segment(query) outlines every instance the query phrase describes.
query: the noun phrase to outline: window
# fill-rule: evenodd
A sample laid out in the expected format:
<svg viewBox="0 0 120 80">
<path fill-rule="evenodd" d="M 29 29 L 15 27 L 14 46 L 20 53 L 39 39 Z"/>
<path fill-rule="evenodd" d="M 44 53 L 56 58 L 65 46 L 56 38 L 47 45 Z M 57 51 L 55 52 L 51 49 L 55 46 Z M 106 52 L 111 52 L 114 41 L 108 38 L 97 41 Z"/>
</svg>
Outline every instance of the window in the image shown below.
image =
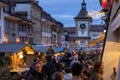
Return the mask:
<svg viewBox="0 0 120 80">
<path fill-rule="evenodd" d="M 97 33 L 93 33 L 92 36 L 93 37 L 97 37 L 99 35 Z"/>
<path fill-rule="evenodd" d="M 5 6 L 3 9 L 4 12 L 9 12 L 9 6 Z"/>
</svg>

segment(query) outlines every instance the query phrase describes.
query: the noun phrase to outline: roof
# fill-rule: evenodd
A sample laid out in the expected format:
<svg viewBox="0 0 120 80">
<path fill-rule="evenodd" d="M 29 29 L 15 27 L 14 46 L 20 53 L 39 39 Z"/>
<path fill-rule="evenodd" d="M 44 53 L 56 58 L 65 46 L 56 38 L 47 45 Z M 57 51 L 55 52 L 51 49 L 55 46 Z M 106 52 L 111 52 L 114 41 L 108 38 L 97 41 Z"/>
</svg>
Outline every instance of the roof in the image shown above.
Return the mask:
<svg viewBox="0 0 120 80">
<path fill-rule="evenodd" d="M 65 30 L 69 33 L 76 33 L 76 27 L 64 27 L 64 31 Z"/>
<path fill-rule="evenodd" d="M 103 25 L 91 25 L 90 31 L 95 32 L 102 32 L 104 30 L 105 26 Z"/>
<path fill-rule="evenodd" d="M 14 53 L 17 52 L 25 46 L 24 44 L 0 44 L 0 52 L 3 53 L 8 53 L 6 52 L 10 53 Z"/>
<path fill-rule="evenodd" d="M 81 4 L 81 9 L 77 16 L 76 15 L 75 19 L 88 19 L 92 20 L 92 19 L 88 14 L 87 10 L 86 9 L 86 4 L 84 0 L 83 1 Z"/>
<path fill-rule="evenodd" d="M 10 0 L 10 2 L 19 3 L 31 3 L 31 2 L 35 5 L 41 9 L 42 9 L 39 5 L 37 1 L 35 0 Z"/>
<path fill-rule="evenodd" d="M 27 45 L 25 44 L 0 44 L 0 53 L 8 53 L 6 52 L 11 53 L 15 53 L 16 51 L 16 53 L 22 49 Z M 37 52 L 45 52 L 49 47 L 50 46 L 37 45 L 28 45 Z"/>
<path fill-rule="evenodd" d="M 92 19 L 88 14 L 87 10 L 84 8 L 82 9 L 81 9 L 79 13 L 75 18 L 76 19 Z"/>
<path fill-rule="evenodd" d="M 91 37 L 76 37 L 76 39 L 91 39 Z"/>
<path fill-rule="evenodd" d="M 20 17 L 20 18 L 28 20 L 27 19 L 27 14 L 28 16 L 27 11 L 17 11 L 16 10 L 15 15 Z"/>
<path fill-rule="evenodd" d="M 32 45 L 32 48 L 37 52 L 46 52 L 49 47 L 49 46 L 37 45 Z"/>
<path fill-rule="evenodd" d="M 5 4 L 5 5 L 9 5 L 8 0 L 0 0 L 0 4 L 1 6 L 1 2 Z"/>
<path fill-rule="evenodd" d="M 105 26 L 103 25 L 91 25 L 90 31 L 95 32 L 95 31 L 98 32 L 102 32 L 104 30 Z M 69 33 L 76 33 L 76 27 L 64 27 L 64 30 L 68 32 Z"/>
<path fill-rule="evenodd" d="M 31 2 L 36 0 L 14 0 L 15 1 L 13 2 L 20 3 L 26 3 Z M 12 0 L 10 0 L 12 1 L 14 1 Z"/>
<path fill-rule="evenodd" d="M 63 52 L 65 48 L 66 47 L 54 47 L 52 48 L 56 51 L 54 52 Z"/>
</svg>

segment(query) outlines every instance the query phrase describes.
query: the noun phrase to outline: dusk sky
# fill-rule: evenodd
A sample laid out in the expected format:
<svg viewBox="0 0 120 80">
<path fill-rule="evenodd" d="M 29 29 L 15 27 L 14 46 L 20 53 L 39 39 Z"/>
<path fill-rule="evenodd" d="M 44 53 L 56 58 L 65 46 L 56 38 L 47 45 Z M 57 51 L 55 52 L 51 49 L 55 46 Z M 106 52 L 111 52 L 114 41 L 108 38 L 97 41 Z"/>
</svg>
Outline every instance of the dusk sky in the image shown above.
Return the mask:
<svg viewBox="0 0 120 80">
<path fill-rule="evenodd" d="M 75 23 L 74 18 L 79 12 L 81 8 L 81 4 L 83 0 L 39 0 L 39 3 L 40 5 L 43 9 L 44 10 L 48 13 L 54 18 L 58 21 L 62 22 L 65 27 L 71 27 L 75 26 Z M 85 1 L 87 5 L 86 8 L 87 6 L 87 10 L 89 14 L 93 19 L 93 23 L 91 24 L 102 24 L 100 23 L 104 21 L 101 20 L 101 15 L 103 15 L 98 12 L 101 10 L 101 7 L 99 3 L 99 0 L 85 0 Z"/>
</svg>

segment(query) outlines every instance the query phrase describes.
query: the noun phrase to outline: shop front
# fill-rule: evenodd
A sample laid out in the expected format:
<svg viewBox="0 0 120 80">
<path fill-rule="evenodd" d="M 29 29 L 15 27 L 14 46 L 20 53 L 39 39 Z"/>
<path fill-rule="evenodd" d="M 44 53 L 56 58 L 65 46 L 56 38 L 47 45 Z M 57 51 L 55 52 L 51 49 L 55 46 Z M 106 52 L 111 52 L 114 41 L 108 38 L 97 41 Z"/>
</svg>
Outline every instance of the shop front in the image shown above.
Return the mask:
<svg viewBox="0 0 120 80">
<path fill-rule="evenodd" d="M 7 44 L 0 44 L 0 53 L 4 54 L 3 55 L 2 57 L 4 57 L 3 60 L 6 59 L 5 61 L 7 61 L 5 62 L 7 66 L 9 66 L 13 68 L 12 71 L 15 72 L 13 71 L 18 71 L 22 69 L 23 68 L 29 67 L 32 63 L 33 59 L 38 55 L 34 54 L 36 53 L 34 49 L 29 45 L 11 44 L 13 45 Z M 9 57 L 9 61 L 5 58 L 8 58 Z M 7 63 L 7 62 L 9 62 L 9 64 Z"/>
</svg>

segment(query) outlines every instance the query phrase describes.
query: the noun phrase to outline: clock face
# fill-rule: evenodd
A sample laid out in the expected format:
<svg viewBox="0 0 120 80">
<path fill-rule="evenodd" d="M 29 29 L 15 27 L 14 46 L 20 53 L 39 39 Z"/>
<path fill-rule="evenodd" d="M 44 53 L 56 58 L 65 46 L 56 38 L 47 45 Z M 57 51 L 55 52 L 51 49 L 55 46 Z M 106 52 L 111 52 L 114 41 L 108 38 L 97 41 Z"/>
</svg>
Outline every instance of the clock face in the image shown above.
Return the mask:
<svg viewBox="0 0 120 80">
<path fill-rule="evenodd" d="M 86 25 L 83 23 L 81 23 L 79 27 L 80 29 L 81 30 L 82 30 L 86 29 Z"/>
</svg>

